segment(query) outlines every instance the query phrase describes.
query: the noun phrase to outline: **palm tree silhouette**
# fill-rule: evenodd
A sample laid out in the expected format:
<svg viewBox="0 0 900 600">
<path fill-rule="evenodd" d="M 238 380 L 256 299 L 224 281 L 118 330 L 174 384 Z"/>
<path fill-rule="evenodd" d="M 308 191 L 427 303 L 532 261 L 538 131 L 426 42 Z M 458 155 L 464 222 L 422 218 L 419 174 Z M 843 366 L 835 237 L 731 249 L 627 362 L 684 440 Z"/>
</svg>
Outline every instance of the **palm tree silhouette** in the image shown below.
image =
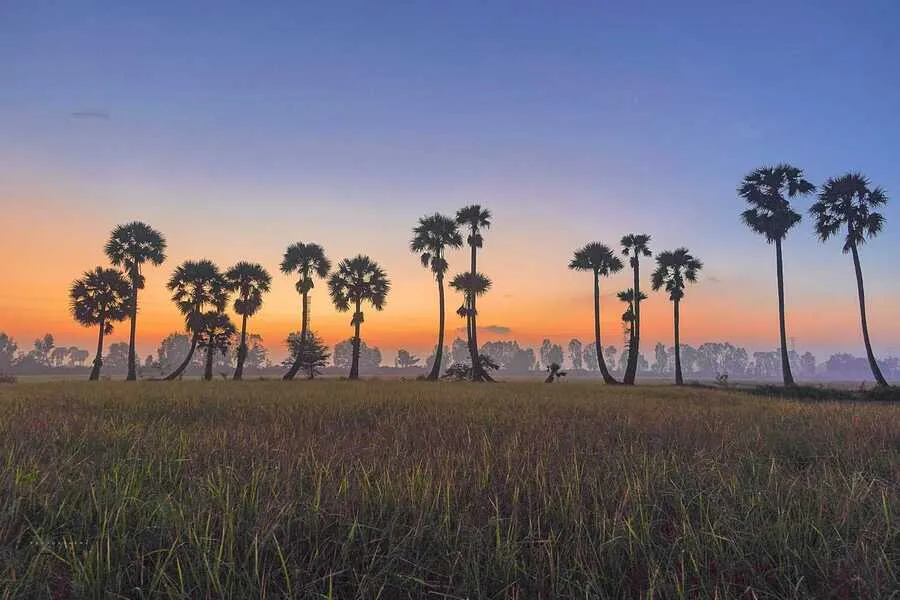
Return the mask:
<svg viewBox="0 0 900 600">
<path fill-rule="evenodd" d="M 463 294 L 463 303 L 457 311 L 458 316 L 467 318 L 467 329 L 471 331 L 477 312 L 474 299 L 487 293 L 492 286 L 492 282 L 485 274 L 466 272 L 455 275 L 449 284 L 451 288 Z M 494 381 L 484 368 L 480 359 L 476 354 L 477 369 L 473 367 L 470 372 L 473 381 Z"/>
<path fill-rule="evenodd" d="M 812 206 L 809 213 L 816 218 L 816 231 L 820 239 L 824 242 L 845 228 L 843 251 L 852 255 L 856 278 L 862 331 L 868 361 L 874 377 L 879 385 L 886 386 L 886 381 L 877 363 L 871 345 L 867 322 L 863 278 L 858 249 L 867 239 L 874 238 L 882 230 L 885 219 L 883 215 L 873 210 L 887 203 L 888 197 L 881 187 L 870 188 L 870 182 L 866 177 L 858 173 L 850 173 L 838 178 L 829 178 L 821 189 L 818 200 Z"/>
<path fill-rule="evenodd" d="M 656 256 L 657 267 L 651 278 L 652 290 L 657 291 L 664 287 L 674 307 L 674 338 L 675 360 L 675 373 L 676 385 L 683 385 L 683 380 L 680 356 L 680 302 L 684 296 L 685 282 L 696 282 L 698 273 L 703 267 L 702 263 L 691 255 L 687 249 L 682 247 L 672 251 L 663 251 Z"/>
<path fill-rule="evenodd" d="M 199 333 L 198 345 L 207 352 L 203 380 L 210 381 L 213 375 L 212 371 L 215 352 L 219 351 L 225 353 L 231 344 L 236 333 L 236 328 L 227 315 L 219 310 L 213 310 L 198 315 L 196 322 Z"/>
<path fill-rule="evenodd" d="M 180 365 L 164 379 L 173 380 L 179 377 L 189 365 L 205 324 L 204 319 L 207 311 L 213 308 L 221 313 L 227 303 L 229 287 L 228 283 L 215 264 L 207 259 L 195 261 L 187 260 L 176 268 L 167 284 L 167 289 L 173 292 L 172 299 L 179 311 L 185 318 L 185 324 L 187 331 L 192 333 L 191 343 L 187 354 Z"/>
<path fill-rule="evenodd" d="M 633 321 L 631 325 L 631 335 L 629 347 L 629 356 L 623 382 L 630 385 L 634 384 L 638 364 L 640 341 L 640 305 L 642 300 L 646 299 L 645 295 L 640 292 L 640 256 L 652 256 L 648 245 L 651 239 L 651 235 L 643 234 L 629 234 L 622 237 L 620 242 L 623 248 L 622 254 L 630 257 L 630 264 L 633 270 L 634 279 L 633 288 L 636 293 L 636 298 L 633 304 Z"/>
<path fill-rule="evenodd" d="M 138 290 L 144 287 L 145 279 L 141 272 L 141 266 L 147 262 L 158 267 L 165 261 L 166 242 L 162 234 L 145 223 L 136 221 L 115 227 L 104 249 L 107 256 L 112 264 L 122 268 L 130 280 L 132 288 L 131 294 L 130 335 L 129 339 L 128 372 L 126 380 L 133 381 L 137 379 L 136 368 L 136 321 L 138 305 Z"/>
<path fill-rule="evenodd" d="M 471 247 L 471 261 L 469 273 L 478 274 L 477 265 L 477 250 L 483 247 L 483 237 L 480 231 L 490 228 L 491 222 L 491 212 L 487 209 L 483 209 L 480 205 L 474 204 L 458 210 L 456 216 L 456 222 L 460 225 L 468 228 L 467 244 Z M 477 317 L 476 298 L 487 290 L 486 289 L 480 293 L 470 293 L 467 297 L 468 306 L 467 317 L 467 325 L 468 341 L 472 365 L 472 377 L 473 381 L 491 380 L 482 367 L 478 357 L 479 352 L 477 338 Z"/>
<path fill-rule="evenodd" d="M 130 313 L 131 285 L 120 270 L 106 269 L 98 266 L 92 271 L 86 271 L 81 278 L 74 281 L 69 292 L 70 306 L 74 319 L 83 326 L 99 326 L 99 334 L 97 350 L 89 380 L 94 381 L 98 380 L 102 363 L 104 336 L 113 332 L 113 323 L 126 319 Z"/>
<path fill-rule="evenodd" d="M 445 248 L 460 248 L 463 242 L 457 223 L 450 217 L 435 213 L 436 214 L 420 218 L 413 230 L 414 237 L 410 243 L 411 252 L 420 254 L 422 266 L 431 270 L 437 283 L 439 304 L 439 323 L 438 340 L 436 348 L 436 357 L 427 379 L 434 381 L 439 379 L 444 341 L 445 325 L 445 306 L 444 277 L 448 269 L 448 264 L 445 258 Z"/>
<path fill-rule="evenodd" d="M 606 277 L 623 269 L 623 263 L 608 246 L 598 242 L 592 242 L 575 251 L 574 257 L 569 264 L 570 269 L 582 271 L 591 271 L 593 275 L 594 305 L 594 325 L 595 343 L 598 365 L 605 383 L 610 384 L 620 383 L 611 375 L 604 359 L 601 341 L 600 308 L 600 289 L 599 280 L 600 276 Z"/>
<path fill-rule="evenodd" d="M 390 283 L 383 269 L 367 256 L 358 255 L 352 258 L 343 260 L 339 263 L 336 271 L 332 273 L 328 281 L 329 291 L 333 304 L 338 311 L 344 312 L 355 309 L 350 323 L 354 328 L 354 336 L 352 340 L 352 360 L 349 379 L 359 379 L 360 329 L 365 316 L 362 310 L 362 302 L 368 302 L 377 310 L 383 310 L 390 287 Z"/>
<path fill-rule="evenodd" d="M 296 242 L 287 248 L 280 266 L 281 272 L 287 275 L 294 273 L 298 273 L 298 279 L 295 286 L 302 299 L 301 332 L 301 341 L 305 341 L 309 333 L 309 293 L 314 287 L 314 276 L 325 279 L 331 269 L 331 263 L 325 255 L 324 250 L 321 246 L 315 243 Z M 293 379 L 300 369 L 299 354 L 283 378 L 285 380 Z"/>
<path fill-rule="evenodd" d="M 271 276 L 264 267 L 259 264 L 242 261 L 236 264 L 227 271 L 224 276 L 229 290 L 237 294 L 233 304 L 235 312 L 242 316 L 240 339 L 237 356 L 237 362 L 233 377 L 234 381 L 242 379 L 243 369 L 247 353 L 247 326 L 248 318 L 256 313 L 261 307 L 263 294 L 270 290 Z"/>
<path fill-rule="evenodd" d="M 791 371 L 786 338 L 782 242 L 790 229 L 801 221 L 801 215 L 792 209 L 789 200 L 799 195 L 806 195 L 815 191 L 815 186 L 803 177 L 803 170 L 786 164 L 780 164 L 773 167 L 761 167 L 747 175 L 738 189 L 738 195 L 751 206 L 741 214 L 742 220 L 752 231 L 765 236 L 767 243 L 774 243 L 776 250 L 776 266 L 779 312 L 779 323 L 783 380 L 785 386 L 795 385 Z"/>
</svg>

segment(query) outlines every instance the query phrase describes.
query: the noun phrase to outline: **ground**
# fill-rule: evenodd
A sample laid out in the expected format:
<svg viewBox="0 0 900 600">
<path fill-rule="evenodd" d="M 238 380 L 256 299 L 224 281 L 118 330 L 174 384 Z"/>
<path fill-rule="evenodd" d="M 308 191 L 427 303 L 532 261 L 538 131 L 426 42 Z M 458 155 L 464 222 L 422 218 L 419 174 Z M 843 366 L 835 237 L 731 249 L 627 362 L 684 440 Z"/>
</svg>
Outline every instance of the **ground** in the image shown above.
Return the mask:
<svg viewBox="0 0 900 600">
<path fill-rule="evenodd" d="M 53 382 L 0 385 L 0 598 L 673 598 L 886 598 L 900 586 L 900 406 L 888 403 L 804 403 L 721 390 L 663 387 L 605 387 L 594 382 L 475 384 L 389 381 L 189 382 Z"/>
</svg>

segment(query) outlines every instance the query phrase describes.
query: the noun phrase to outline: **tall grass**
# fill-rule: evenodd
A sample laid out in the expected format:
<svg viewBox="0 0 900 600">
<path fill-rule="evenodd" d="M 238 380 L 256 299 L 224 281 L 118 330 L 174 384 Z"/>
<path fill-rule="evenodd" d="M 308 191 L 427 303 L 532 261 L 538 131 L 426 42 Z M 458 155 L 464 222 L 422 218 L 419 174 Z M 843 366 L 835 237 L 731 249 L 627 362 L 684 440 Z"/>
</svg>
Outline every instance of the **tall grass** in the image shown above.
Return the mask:
<svg viewBox="0 0 900 600">
<path fill-rule="evenodd" d="M 828 598 L 884 598 L 900 590 L 900 408 L 890 405 L 806 404 L 700 389 L 602 387 L 593 383 L 471 385 L 400 382 L 245 382 L 21 384 L 0 389 L 0 598 Z"/>
</svg>

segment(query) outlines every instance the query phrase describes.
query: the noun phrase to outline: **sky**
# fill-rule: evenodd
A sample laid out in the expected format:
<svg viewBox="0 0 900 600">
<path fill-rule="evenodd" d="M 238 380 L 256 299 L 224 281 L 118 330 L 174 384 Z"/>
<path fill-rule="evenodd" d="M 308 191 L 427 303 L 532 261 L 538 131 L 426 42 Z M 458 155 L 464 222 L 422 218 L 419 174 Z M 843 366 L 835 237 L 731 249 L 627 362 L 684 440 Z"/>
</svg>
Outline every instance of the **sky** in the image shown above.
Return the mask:
<svg viewBox="0 0 900 600">
<path fill-rule="evenodd" d="M 591 276 L 566 269 L 574 249 L 592 240 L 616 246 L 623 233 L 649 232 L 653 251 L 685 246 L 706 264 L 699 282 L 688 290 L 682 309 L 682 342 L 730 341 L 758 351 L 778 347 L 774 248 L 741 224 L 735 188 L 746 173 L 763 164 L 791 162 L 814 182 L 860 170 L 890 195 L 885 231 L 861 250 L 873 344 L 879 355 L 900 353 L 900 282 L 896 260 L 900 242 L 900 110 L 900 4 L 894 0 L 831 1 L 447 2 L 157 2 L 0 0 L 0 282 L 0 326 L 24 347 L 47 330 L 61 343 L 93 348 L 97 331 L 77 326 L 68 312 L 67 289 L 84 270 L 106 263 L 102 247 L 115 224 L 141 219 L 166 234 L 169 250 L 165 265 L 148 269 L 137 330 L 142 356 L 183 324 L 164 287 L 173 268 L 186 259 L 210 258 L 224 269 L 240 259 L 260 262 L 272 272 L 275 284 L 251 326 L 280 357 L 287 332 L 299 329 L 299 301 L 292 279 L 277 272 L 283 251 L 292 241 L 319 242 L 333 261 L 364 252 L 383 265 L 394 285 L 383 313 L 367 312 L 362 337 L 390 357 L 401 346 L 426 355 L 436 340 L 437 298 L 434 281 L 407 247 L 417 218 L 478 202 L 494 214 L 478 264 L 495 285 L 478 307 L 483 340 L 514 338 L 527 345 L 592 338 Z M 798 351 L 863 353 L 853 268 L 838 241 L 820 244 L 807 217 L 784 243 L 788 331 Z M 655 341 L 671 344 L 671 303 L 653 292 L 642 306 L 644 353 L 651 357 Z M 350 336 L 349 314 L 334 312 L 322 281 L 312 293 L 312 325 L 330 344 Z M 628 272 L 603 281 L 604 343 L 622 345 L 621 305 L 613 294 L 631 285 Z M 452 313 L 460 300 L 449 292 L 448 342 L 464 324 Z M 451 273 L 466 270 L 466 254 L 450 254 Z M 127 340 L 125 323 L 111 337 Z M 804 214 L 813 198 L 795 202 Z M 652 262 L 642 268 L 647 289 Z"/>
</svg>

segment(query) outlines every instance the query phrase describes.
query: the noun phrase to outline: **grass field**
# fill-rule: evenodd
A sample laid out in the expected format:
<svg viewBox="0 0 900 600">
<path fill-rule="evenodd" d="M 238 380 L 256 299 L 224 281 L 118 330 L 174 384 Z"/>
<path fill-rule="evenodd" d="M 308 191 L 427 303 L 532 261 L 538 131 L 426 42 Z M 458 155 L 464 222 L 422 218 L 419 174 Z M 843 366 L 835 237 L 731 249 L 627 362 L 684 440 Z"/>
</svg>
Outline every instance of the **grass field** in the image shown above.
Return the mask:
<svg viewBox="0 0 900 600">
<path fill-rule="evenodd" d="M 881 598 L 900 591 L 900 406 L 885 404 L 796 403 L 715 390 L 605 387 L 592 383 L 429 384 L 418 382 L 217 382 L 25 383 L 0 387 L 0 597 L 5 598 L 778 598 Z"/>
</svg>

